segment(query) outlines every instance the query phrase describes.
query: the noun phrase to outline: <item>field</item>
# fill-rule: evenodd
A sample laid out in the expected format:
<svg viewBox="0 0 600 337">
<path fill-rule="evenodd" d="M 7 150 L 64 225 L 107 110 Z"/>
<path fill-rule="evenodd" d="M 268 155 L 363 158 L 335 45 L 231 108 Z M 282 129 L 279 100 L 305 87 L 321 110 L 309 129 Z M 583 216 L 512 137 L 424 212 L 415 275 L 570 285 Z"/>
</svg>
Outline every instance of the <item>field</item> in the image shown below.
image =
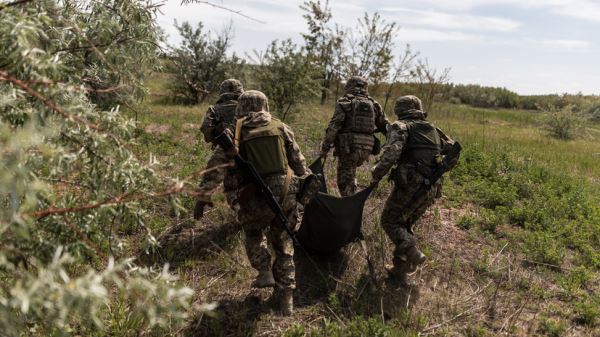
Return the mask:
<svg viewBox="0 0 600 337">
<path fill-rule="evenodd" d="M 245 256 L 241 232 L 236 226 L 221 194 L 213 195 L 215 205 L 201 221 L 195 222 L 189 213 L 173 214 L 169 205 L 151 204 L 151 226 L 162 245 L 159 251 L 139 257 L 149 264 L 169 263 L 177 272 L 182 283 L 195 289 L 197 303 L 214 302 L 218 304 L 213 316 L 195 316 L 185 330 L 170 333 L 199 336 L 411 336 L 421 335 L 444 336 L 487 336 L 506 335 L 587 336 L 600 335 L 600 191 L 600 125 L 588 125 L 580 137 L 569 142 L 550 138 L 541 125 L 540 112 L 479 109 L 461 105 L 438 104 L 430 114 L 430 119 L 465 147 L 460 164 L 445 181 L 444 195 L 422 220 L 416 231 L 429 261 L 411 277 L 417 285 L 410 289 L 395 289 L 384 282 L 384 265 L 391 260 L 391 246 L 379 225 L 379 213 L 390 189 L 388 182 L 382 183 L 366 205 L 364 226 L 369 252 L 375 263 L 375 275 L 369 274 L 364 253 L 358 244 L 351 244 L 336 256 L 315 258 L 320 268 L 316 270 L 300 251 L 296 255 L 298 289 L 295 294 L 296 312 L 290 319 L 278 316 L 269 300 L 270 291 L 250 289 L 250 283 L 255 275 Z M 199 136 L 199 126 L 208 105 L 187 106 L 174 103 L 164 96 L 167 74 L 155 74 L 149 83 L 151 96 L 137 106 L 138 134 L 135 150 L 142 159 L 154 154 L 161 164 L 160 169 L 183 178 L 204 167 L 211 149 Z M 334 102 L 322 106 L 308 102 L 299 106 L 289 120 L 308 162 L 315 160 Z M 326 171 L 330 190 L 335 190 L 335 162 L 329 158 Z M 373 161 L 359 171 L 359 185 L 366 186 L 369 181 L 368 169 Z M 183 201 L 184 208 L 191 210 L 194 200 L 186 197 Z"/>
</svg>

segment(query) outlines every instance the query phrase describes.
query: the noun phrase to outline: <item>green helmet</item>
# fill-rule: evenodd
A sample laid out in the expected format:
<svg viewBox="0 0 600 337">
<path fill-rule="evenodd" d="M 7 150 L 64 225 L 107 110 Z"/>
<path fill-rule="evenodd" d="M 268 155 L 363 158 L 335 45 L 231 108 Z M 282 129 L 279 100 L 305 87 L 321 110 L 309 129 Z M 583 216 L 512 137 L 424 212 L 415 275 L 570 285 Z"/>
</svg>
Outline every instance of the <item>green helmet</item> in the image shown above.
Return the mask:
<svg viewBox="0 0 600 337">
<path fill-rule="evenodd" d="M 421 100 L 417 97 L 413 95 L 400 96 L 396 101 L 394 108 L 394 112 L 399 118 L 408 117 L 413 115 L 417 112 L 419 112 L 419 115 L 423 115 L 422 108 L 422 104 Z"/>
<path fill-rule="evenodd" d="M 228 94 L 242 94 L 244 90 L 243 91 L 243 86 L 241 82 L 239 80 L 235 79 L 227 79 L 220 84 L 219 93 L 219 95 Z"/>
<path fill-rule="evenodd" d="M 351 94 L 359 94 L 366 95 L 368 92 L 368 84 L 367 80 L 362 77 L 358 76 L 351 76 L 347 81 L 344 88 L 346 93 Z"/>
<path fill-rule="evenodd" d="M 269 111 L 268 103 L 268 99 L 265 94 L 259 91 L 255 90 L 248 90 L 241 94 L 238 99 L 238 103 L 236 111 L 236 116 L 247 116 L 250 112 Z"/>
</svg>

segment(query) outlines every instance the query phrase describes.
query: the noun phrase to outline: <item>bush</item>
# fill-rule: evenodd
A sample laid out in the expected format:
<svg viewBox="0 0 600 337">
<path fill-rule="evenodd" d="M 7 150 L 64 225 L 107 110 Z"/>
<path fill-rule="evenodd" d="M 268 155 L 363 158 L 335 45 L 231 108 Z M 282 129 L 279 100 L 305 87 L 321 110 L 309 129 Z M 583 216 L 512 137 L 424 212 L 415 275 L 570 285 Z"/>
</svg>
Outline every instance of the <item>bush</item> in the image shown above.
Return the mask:
<svg viewBox="0 0 600 337">
<path fill-rule="evenodd" d="M 220 33 L 213 37 L 210 31 L 207 33 L 203 32 L 203 25 L 200 21 L 195 29 L 187 22 L 184 22 L 180 25 L 175 25 L 182 39 L 181 46 L 174 48 L 170 56 L 171 61 L 170 70 L 174 75 L 173 79 L 169 85 L 174 94 L 184 98 L 186 102 L 194 104 L 203 102 L 208 95 L 217 91 L 221 82 L 226 79 L 232 77 L 240 79 L 245 62 L 235 55 L 230 56 L 226 55 L 230 47 L 232 37 L 232 29 L 230 25 Z"/>
<path fill-rule="evenodd" d="M 555 108 L 551 109 L 544 118 L 543 120 L 545 128 L 549 133 L 552 136 L 558 139 L 564 140 L 573 139 L 579 136 L 582 130 L 583 120 L 575 114 L 573 106 L 568 106 L 560 110 Z"/>
<path fill-rule="evenodd" d="M 272 111 L 282 119 L 286 120 L 296 104 L 304 100 L 318 96 L 320 92 L 320 85 L 316 79 L 317 69 L 305 54 L 303 50 L 299 48 L 290 39 L 279 42 L 274 40 L 264 53 L 257 53 L 259 64 L 258 69 L 255 70 L 255 79 L 258 83 L 259 89 L 266 94 L 269 99 L 269 104 Z"/>
</svg>

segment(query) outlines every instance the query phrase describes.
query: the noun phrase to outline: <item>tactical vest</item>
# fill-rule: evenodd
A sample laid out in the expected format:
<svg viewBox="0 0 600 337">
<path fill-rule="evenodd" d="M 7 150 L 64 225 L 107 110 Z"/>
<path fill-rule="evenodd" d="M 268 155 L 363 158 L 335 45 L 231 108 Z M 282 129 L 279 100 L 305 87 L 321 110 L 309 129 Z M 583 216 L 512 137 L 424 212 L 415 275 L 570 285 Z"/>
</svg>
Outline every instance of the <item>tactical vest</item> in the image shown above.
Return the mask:
<svg viewBox="0 0 600 337">
<path fill-rule="evenodd" d="M 286 174 L 288 171 L 288 163 L 282 130 L 284 125 L 278 120 L 272 118 L 271 122 L 264 126 L 250 128 L 248 127 L 242 127 L 240 138 L 239 148 L 241 156 L 252 163 L 261 176 L 277 174 Z"/>
<path fill-rule="evenodd" d="M 441 153 L 441 140 L 438 132 L 434 125 L 424 120 L 412 120 L 406 122 L 408 133 L 407 143 L 400 160 L 400 164 L 412 164 L 421 163 L 430 166 L 435 165 L 436 156 Z"/>
<path fill-rule="evenodd" d="M 233 131 L 234 127 L 236 110 L 237 105 L 237 101 L 233 100 L 229 100 L 218 104 L 214 106 L 215 115 L 216 115 L 219 122 L 217 128 L 220 132 L 226 129 L 229 129 Z"/>
<path fill-rule="evenodd" d="M 346 133 L 357 133 L 372 134 L 375 129 L 375 110 L 373 102 L 369 97 L 348 95 L 351 100 L 351 102 L 345 118 L 343 127 L 341 132 Z"/>
</svg>

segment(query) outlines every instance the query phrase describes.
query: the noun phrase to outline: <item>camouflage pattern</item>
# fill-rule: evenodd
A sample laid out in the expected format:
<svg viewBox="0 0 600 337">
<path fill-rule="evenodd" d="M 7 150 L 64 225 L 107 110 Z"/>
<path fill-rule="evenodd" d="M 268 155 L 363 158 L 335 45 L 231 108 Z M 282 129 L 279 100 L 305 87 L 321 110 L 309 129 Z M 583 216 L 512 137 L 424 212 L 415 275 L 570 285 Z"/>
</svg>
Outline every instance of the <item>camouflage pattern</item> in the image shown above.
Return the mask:
<svg viewBox="0 0 600 337">
<path fill-rule="evenodd" d="M 243 93 L 243 86 L 241 82 L 239 80 L 235 79 L 227 79 L 220 84 L 219 94 L 221 95 L 230 93 L 233 94 L 237 94 L 238 96 Z"/>
<path fill-rule="evenodd" d="M 395 103 L 394 110 L 395 113 L 400 119 L 411 113 L 409 111 L 422 111 L 422 101 L 418 97 L 411 95 L 407 95 L 398 98 Z"/>
<path fill-rule="evenodd" d="M 426 113 L 414 108 L 420 103 L 416 97 L 412 96 L 407 98 L 401 97 L 397 102 L 395 111 L 400 119 L 389 126 L 387 141 L 379 161 L 372 171 L 372 181 L 380 181 L 395 166 L 389 178 L 395 183 L 393 189 L 385 204 L 381 217 L 381 224 L 391 241 L 396 245 L 393 256 L 394 266 L 397 270 L 408 270 L 405 254 L 412 247 L 416 246 L 416 239 L 412 231 L 412 227 L 424 213 L 433 203 L 441 185 L 441 180 L 424 195 L 417 200 L 410 200 L 421 185 L 426 182 L 426 173 L 420 163 L 403 161 L 403 154 L 412 150 L 410 146 L 409 138 L 411 123 L 417 121 L 425 122 Z M 435 128 L 439 136 L 441 155 L 450 149 L 454 142 L 440 130 Z"/>
<path fill-rule="evenodd" d="M 338 157 L 338 188 L 342 196 L 350 195 L 354 193 L 356 189 L 355 177 L 357 168 L 367 161 L 373 149 L 374 141 L 372 134 L 377 131 L 383 132 L 389 123 L 384 114 L 381 105 L 368 95 L 367 86 L 367 82 L 364 78 L 358 77 L 351 77 L 347 82 L 345 89 L 345 95 L 338 99 L 333 116 L 327 128 L 321 150 L 323 156 L 334 146 L 334 156 Z M 374 115 L 373 125 L 370 126 L 370 132 L 359 133 L 346 130 L 348 127 L 347 119 L 352 118 L 353 110 L 355 106 L 354 102 L 360 99 L 367 99 L 372 103 Z"/>
<path fill-rule="evenodd" d="M 272 269 L 278 289 L 290 290 L 295 288 L 295 270 L 293 258 L 293 243 L 282 226 L 276 223 L 274 214 L 263 199 L 259 197 L 253 189 L 253 185 L 246 182 L 237 170 L 233 168 L 228 170 L 225 182 L 225 187 L 228 192 L 228 200 L 232 200 L 238 208 L 237 215 L 246 236 L 245 246 L 247 254 L 251 264 L 256 270 L 261 271 Z M 290 184 L 283 206 L 291 226 L 295 228 L 297 221 L 297 206 L 296 195 L 299 189 L 299 177 L 304 177 L 309 173 L 304 156 L 295 140 L 292 130 L 284 123 L 280 123 L 282 128 L 281 132 L 284 142 L 288 164 L 293 172 L 293 178 Z M 268 111 L 268 102 L 266 96 L 258 91 L 247 91 L 239 97 L 238 114 L 246 117 L 242 125 L 246 128 L 255 128 L 272 122 L 273 118 Z M 280 197 L 284 195 L 284 188 L 287 174 L 273 174 L 263 178 L 275 196 Z M 275 254 L 273 262 L 268 246 L 272 248 Z"/>
<path fill-rule="evenodd" d="M 210 107 L 206 113 L 200 129 L 207 143 L 212 143 L 219 134 L 227 129 L 233 131 L 238 96 L 243 93 L 243 87 L 240 81 L 233 79 L 229 79 L 222 82 L 220 86 L 220 96 L 215 105 Z M 204 193 L 208 193 L 216 188 L 223 181 L 225 173 L 225 169 L 222 168 L 213 170 L 204 175 L 199 186 L 199 192 Z M 207 163 L 206 169 L 211 169 L 226 164 L 231 164 L 232 162 L 225 154 L 221 148 L 213 144 L 213 152 Z"/>
<path fill-rule="evenodd" d="M 236 117 L 243 117 L 247 115 L 251 112 L 258 112 L 260 111 L 269 112 L 268 100 L 266 96 L 262 92 L 255 90 L 250 90 L 245 92 L 239 97 L 238 102 L 238 106 L 236 112 Z"/>
<path fill-rule="evenodd" d="M 356 173 L 357 168 L 363 165 L 369 158 L 371 151 L 363 149 L 356 149 L 355 151 L 348 154 L 338 155 L 337 172 L 337 184 L 341 196 L 350 196 L 356 193 L 357 186 Z"/>
<path fill-rule="evenodd" d="M 215 140 L 213 139 L 226 129 L 233 130 L 238 97 L 242 94 L 243 90 L 242 84 L 237 80 L 233 79 L 229 79 L 222 82 L 220 86 L 220 95 L 218 100 L 215 105 L 211 106 L 206 113 L 200 129 L 206 142 L 211 143 Z"/>
</svg>

